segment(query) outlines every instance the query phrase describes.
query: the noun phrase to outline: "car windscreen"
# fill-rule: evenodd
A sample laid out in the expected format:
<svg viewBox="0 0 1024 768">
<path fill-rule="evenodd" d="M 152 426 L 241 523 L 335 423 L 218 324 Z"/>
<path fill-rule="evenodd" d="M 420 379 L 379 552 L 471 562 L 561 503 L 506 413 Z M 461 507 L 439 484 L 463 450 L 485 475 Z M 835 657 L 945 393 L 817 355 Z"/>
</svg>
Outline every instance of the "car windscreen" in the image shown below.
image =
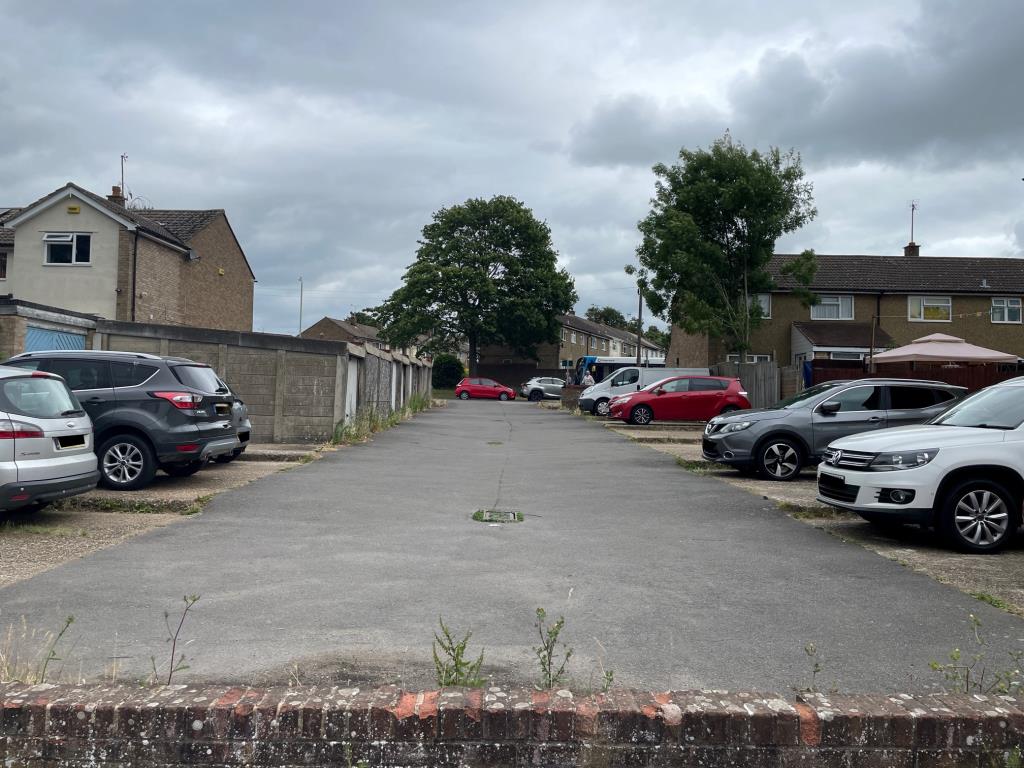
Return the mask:
<svg viewBox="0 0 1024 768">
<path fill-rule="evenodd" d="M 651 391 L 669 381 L 673 380 L 673 377 L 667 377 L 656 381 L 643 387 L 641 391 Z"/>
<path fill-rule="evenodd" d="M 52 419 L 68 416 L 76 416 L 84 414 L 77 400 L 61 379 L 45 377 L 8 378 L 0 382 L 0 407 L 9 414 L 44 419 Z"/>
<path fill-rule="evenodd" d="M 996 386 L 981 391 L 961 401 L 935 419 L 930 423 L 945 426 L 975 427 L 1006 430 L 1015 429 L 1024 423 L 1024 388 L 1013 386 Z"/>
<path fill-rule="evenodd" d="M 772 408 L 785 408 L 800 407 L 819 395 L 839 386 L 841 382 L 829 382 L 813 386 L 787 398 L 782 399 L 775 404 Z"/>
<path fill-rule="evenodd" d="M 191 365 L 172 366 L 173 373 L 181 384 L 199 391 L 211 394 L 221 393 L 226 394 L 227 390 L 217 376 L 213 369 L 207 366 Z"/>
</svg>

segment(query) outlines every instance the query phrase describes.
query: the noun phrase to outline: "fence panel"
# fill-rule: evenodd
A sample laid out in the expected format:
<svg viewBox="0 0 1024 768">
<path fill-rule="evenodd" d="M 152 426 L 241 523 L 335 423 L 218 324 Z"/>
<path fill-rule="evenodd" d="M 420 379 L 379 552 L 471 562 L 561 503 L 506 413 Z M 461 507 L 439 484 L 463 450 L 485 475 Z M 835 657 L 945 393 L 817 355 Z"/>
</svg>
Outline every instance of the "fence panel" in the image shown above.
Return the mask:
<svg viewBox="0 0 1024 768">
<path fill-rule="evenodd" d="M 733 363 L 725 362 L 711 366 L 710 370 L 712 375 L 739 378 L 748 395 L 747 396 L 753 408 L 765 408 L 774 404 L 779 400 L 780 390 L 779 368 L 774 362 L 756 363 Z"/>
</svg>

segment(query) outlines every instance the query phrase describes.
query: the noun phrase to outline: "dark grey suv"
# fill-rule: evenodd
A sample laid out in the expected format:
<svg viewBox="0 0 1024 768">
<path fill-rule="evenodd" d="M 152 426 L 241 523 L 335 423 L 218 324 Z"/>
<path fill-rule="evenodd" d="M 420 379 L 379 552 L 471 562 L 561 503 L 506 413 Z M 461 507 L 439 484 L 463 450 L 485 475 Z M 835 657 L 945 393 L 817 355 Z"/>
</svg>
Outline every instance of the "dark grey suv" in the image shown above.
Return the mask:
<svg viewBox="0 0 1024 768">
<path fill-rule="evenodd" d="M 188 476 L 201 469 L 208 460 L 233 453 L 240 445 L 232 419 L 233 396 L 209 366 L 182 358 L 107 351 L 52 351 L 21 354 L 8 360 L 3 365 L 61 375 L 93 422 L 101 485 L 118 490 L 136 490 L 150 483 L 158 468 L 175 477 Z"/>
<path fill-rule="evenodd" d="M 841 437 L 879 429 L 923 423 L 937 416 L 965 395 L 967 389 L 940 382 L 898 379 L 862 379 L 828 382 L 811 387 L 767 409 L 745 410 L 713 418 L 705 428 L 702 444 L 703 457 L 707 460 L 730 465 L 742 470 L 754 470 L 771 480 L 793 480 L 804 465 L 819 463 L 828 444 Z"/>
</svg>

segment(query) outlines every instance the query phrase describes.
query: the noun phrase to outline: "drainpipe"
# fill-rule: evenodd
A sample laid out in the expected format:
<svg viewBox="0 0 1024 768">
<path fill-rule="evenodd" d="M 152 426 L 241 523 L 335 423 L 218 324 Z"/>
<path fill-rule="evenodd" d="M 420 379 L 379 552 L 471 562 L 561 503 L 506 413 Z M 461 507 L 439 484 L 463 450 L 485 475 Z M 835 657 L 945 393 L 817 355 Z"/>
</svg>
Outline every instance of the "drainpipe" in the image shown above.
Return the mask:
<svg viewBox="0 0 1024 768">
<path fill-rule="evenodd" d="M 876 327 L 880 318 L 880 303 L 883 292 L 879 292 L 876 296 L 876 310 L 872 318 L 871 331 L 871 347 L 869 351 L 869 361 L 868 374 L 875 374 L 874 352 L 876 344 Z"/>
<path fill-rule="evenodd" d="M 135 323 L 136 317 L 136 289 L 137 263 L 138 229 L 136 228 L 134 235 L 132 262 L 131 292 L 130 315 L 130 320 Z"/>
</svg>

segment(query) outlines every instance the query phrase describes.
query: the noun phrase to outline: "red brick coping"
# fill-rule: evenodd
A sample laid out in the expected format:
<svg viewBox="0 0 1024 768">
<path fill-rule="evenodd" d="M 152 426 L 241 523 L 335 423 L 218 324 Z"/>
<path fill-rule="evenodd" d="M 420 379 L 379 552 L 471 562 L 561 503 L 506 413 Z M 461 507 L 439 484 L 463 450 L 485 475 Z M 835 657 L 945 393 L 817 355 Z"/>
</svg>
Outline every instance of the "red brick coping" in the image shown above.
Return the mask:
<svg viewBox="0 0 1024 768">
<path fill-rule="evenodd" d="M 0 683 L 0 767 L 17 768 L 24 766 L 293 766 L 601 766 L 806 767 L 907 766 L 1003 766 L 1013 748 L 1024 743 L 1024 698 L 975 695 L 910 696 L 906 695 L 800 696 L 712 691 L 653 693 L 619 690 L 594 695 L 497 688 L 407 692 L 394 687 L 371 689 L 327 687 L 270 688 L 171 686 L 148 689 L 120 686 L 61 686 Z"/>
</svg>

